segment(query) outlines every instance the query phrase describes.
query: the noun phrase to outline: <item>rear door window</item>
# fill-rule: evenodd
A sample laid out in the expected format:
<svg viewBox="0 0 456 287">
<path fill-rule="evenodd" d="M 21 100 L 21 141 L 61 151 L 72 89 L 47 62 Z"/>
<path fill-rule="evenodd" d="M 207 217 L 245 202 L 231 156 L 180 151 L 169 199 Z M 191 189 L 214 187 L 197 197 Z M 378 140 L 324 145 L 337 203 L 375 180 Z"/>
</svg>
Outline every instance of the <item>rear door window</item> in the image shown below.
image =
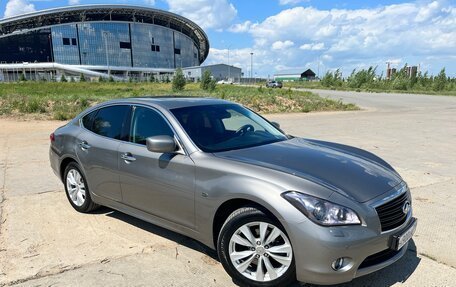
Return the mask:
<svg viewBox="0 0 456 287">
<path fill-rule="evenodd" d="M 91 131 L 99 135 L 114 139 L 122 140 L 125 128 L 127 116 L 129 113 L 130 107 L 126 105 L 117 105 L 100 109 L 94 117 Z"/>
</svg>

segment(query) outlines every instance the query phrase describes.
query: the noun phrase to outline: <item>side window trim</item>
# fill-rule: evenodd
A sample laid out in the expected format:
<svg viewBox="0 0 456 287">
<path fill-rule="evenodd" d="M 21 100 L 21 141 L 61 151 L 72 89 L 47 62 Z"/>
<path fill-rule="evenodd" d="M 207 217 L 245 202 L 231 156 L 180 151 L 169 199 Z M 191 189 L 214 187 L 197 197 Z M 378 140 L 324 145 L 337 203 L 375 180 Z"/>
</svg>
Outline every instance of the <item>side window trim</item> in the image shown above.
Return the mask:
<svg viewBox="0 0 456 287">
<path fill-rule="evenodd" d="M 128 106 L 128 111 L 126 115 L 122 125 L 121 135 L 121 139 L 119 139 L 123 142 L 129 142 L 130 138 L 130 133 L 131 123 L 133 115 L 134 106 L 130 104 Z"/>
</svg>

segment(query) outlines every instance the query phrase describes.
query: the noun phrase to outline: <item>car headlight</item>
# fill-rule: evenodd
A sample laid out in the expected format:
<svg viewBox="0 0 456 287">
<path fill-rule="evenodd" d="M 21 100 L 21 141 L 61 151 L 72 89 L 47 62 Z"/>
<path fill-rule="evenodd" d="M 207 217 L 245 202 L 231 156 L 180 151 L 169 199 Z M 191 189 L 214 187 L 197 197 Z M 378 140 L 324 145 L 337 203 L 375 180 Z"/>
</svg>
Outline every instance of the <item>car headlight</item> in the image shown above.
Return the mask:
<svg viewBox="0 0 456 287">
<path fill-rule="evenodd" d="M 284 198 L 315 223 L 326 226 L 349 225 L 362 224 L 356 212 L 346 207 L 318 198 L 297 192 L 292 191 L 283 193 L 282 196 Z"/>
</svg>

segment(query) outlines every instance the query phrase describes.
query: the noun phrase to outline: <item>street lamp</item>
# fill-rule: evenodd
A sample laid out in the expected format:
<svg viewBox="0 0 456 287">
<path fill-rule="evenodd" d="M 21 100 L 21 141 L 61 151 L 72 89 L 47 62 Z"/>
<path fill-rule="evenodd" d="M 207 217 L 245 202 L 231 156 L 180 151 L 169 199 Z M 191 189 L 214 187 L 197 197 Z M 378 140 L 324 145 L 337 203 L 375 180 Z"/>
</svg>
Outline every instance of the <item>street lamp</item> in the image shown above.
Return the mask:
<svg viewBox="0 0 456 287">
<path fill-rule="evenodd" d="M 253 54 L 255 53 L 251 52 L 250 55 L 251 55 L 251 59 L 250 72 L 250 81 L 252 81 L 253 73 Z"/>
<path fill-rule="evenodd" d="M 106 60 L 108 69 L 108 75 L 110 76 L 111 73 L 110 70 L 109 56 L 108 52 L 107 37 L 108 33 L 107 31 L 103 31 L 103 32 L 105 43 Z"/>
<path fill-rule="evenodd" d="M 231 78 L 231 72 L 230 57 L 230 49 L 231 45 L 229 45 L 228 48 L 228 80 L 232 79 Z"/>
</svg>

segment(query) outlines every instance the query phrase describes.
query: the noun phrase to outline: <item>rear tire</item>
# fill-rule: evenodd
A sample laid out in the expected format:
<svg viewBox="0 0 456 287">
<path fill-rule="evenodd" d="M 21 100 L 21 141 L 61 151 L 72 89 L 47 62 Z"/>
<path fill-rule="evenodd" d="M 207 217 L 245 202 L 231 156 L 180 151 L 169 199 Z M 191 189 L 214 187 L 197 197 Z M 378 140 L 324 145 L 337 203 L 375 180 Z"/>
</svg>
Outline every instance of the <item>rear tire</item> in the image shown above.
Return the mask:
<svg viewBox="0 0 456 287">
<path fill-rule="evenodd" d="M 64 174 L 64 184 L 67 197 L 69 201 L 73 208 L 79 212 L 86 213 L 90 212 L 98 208 L 100 206 L 93 202 L 91 198 L 86 179 L 84 175 L 81 170 L 80 166 L 76 162 L 72 162 L 67 165 Z"/>
<path fill-rule="evenodd" d="M 243 286 L 267 287 L 272 286 L 288 286 L 296 282 L 295 259 L 294 261 L 292 246 L 285 231 L 278 221 L 256 208 L 252 207 L 244 207 L 233 212 L 226 220 L 220 231 L 217 244 L 217 250 L 219 258 L 223 266 L 229 275 L 233 278 L 234 282 Z"/>
</svg>

